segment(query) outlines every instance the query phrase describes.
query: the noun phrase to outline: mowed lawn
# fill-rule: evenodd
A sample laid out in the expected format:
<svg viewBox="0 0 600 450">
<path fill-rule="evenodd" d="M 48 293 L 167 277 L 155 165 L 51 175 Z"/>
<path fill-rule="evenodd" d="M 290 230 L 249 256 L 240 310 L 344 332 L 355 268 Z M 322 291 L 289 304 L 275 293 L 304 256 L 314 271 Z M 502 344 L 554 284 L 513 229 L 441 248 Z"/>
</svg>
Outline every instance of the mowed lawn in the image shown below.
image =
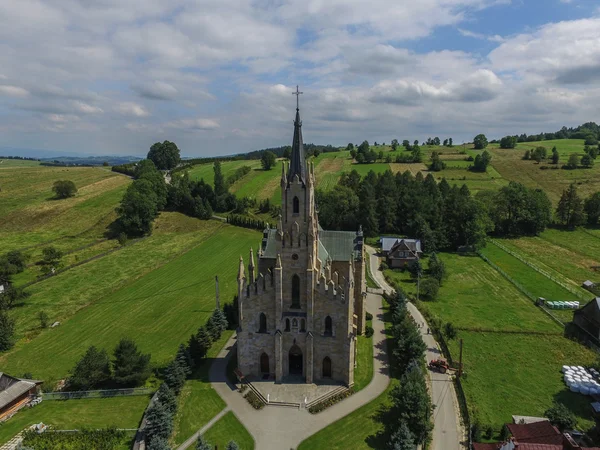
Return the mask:
<svg viewBox="0 0 600 450">
<path fill-rule="evenodd" d="M 236 280 L 239 255 L 245 253 L 259 242 L 260 236 L 258 232 L 221 224 L 217 230 L 192 249 L 165 265 L 125 284 L 122 288 L 94 301 L 57 327 L 43 331 L 37 336 L 3 357 L 1 361 L 2 368 L 8 372 L 18 374 L 30 371 L 36 379 L 57 380 L 66 376 L 77 360 L 91 344 L 111 351 L 121 337 L 132 337 L 144 352 L 151 353 L 153 366 L 163 366 L 174 354 L 179 344 L 187 341 L 191 333 L 204 323 L 214 309 L 215 295 L 214 276 L 219 275 L 221 302 L 231 301 L 237 289 Z M 93 284 L 96 274 L 92 272 L 85 277 L 73 280 L 73 287 L 79 289 L 86 286 L 89 291 L 95 292 Z M 69 292 L 64 286 L 57 286 L 55 294 L 60 302 L 60 293 Z M 133 260 L 141 256 L 132 255 Z"/>
<path fill-rule="evenodd" d="M 254 450 L 254 439 L 250 434 L 243 426 L 232 411 L 227 413 L 220 419 L 206 432 L 205 437 L 208 443 L 221 449 L 225 449 L 228 442 L 232 440 L 236 442 L 241 450 Z"/>
<path fill-rule="evenodd" d="M 10 419 L 0 426 L 0 445 L 4 443 L 25 428 L 40 422 L 60 430 L 70 429 L 114 427 L 123 428 L 137 428 L 142 417 L 143 413 L 149 402 L 149 396 L 129 396 L 131 397 L 82 399 L 75 400 L 45 401 L 35 407 L 23 409 Z"/>
<path fill-rule="evenodd" d="M 226 330 L 222 335 L 219 341 L 215 342 L 208 351 L 202 366 L 197 369 L 186 382 L 178 398 L 178 408 L 174 423 L 174 429 L 171 439 L 173 446 L 178 446 L 206 424 L 226 406 L 225 402 L 212 387 L 209 381 L 209 370 L 213 361 L 233 334 L 233 330 Z"/>
<path fill-rule="evenodd" d="M 573 301 L 580 300 L 578 296 L 569 291 L 515 257 L 505 251 L 491 242 L 489 242 L 487 246 L 480 252 L 499 267 L 526 290 L 536 297 L 542 297 L 548 300 Z"/>
</svg>

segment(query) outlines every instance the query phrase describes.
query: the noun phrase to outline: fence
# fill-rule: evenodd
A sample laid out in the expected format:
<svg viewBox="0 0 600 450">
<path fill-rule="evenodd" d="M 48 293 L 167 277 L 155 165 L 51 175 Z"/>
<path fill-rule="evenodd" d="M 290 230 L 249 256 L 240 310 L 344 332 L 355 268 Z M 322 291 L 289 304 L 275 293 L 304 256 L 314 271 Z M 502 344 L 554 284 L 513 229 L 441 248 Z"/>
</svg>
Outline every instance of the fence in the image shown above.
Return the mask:
<svg viewBox="0 0 600 450">
<path fill-rule="evenodd" d="M 42 393 L 43 400 L 63 400 L 89 398 L 102 398 L 126 396 L 134 396 L 149 395 L 155 392 L 151 389 L 147 388 L 131 388 L 129 389 L 96 390 L 83 391 L 47 392 Z"/>
<path fill-rule="evenodd" d="M 489 239 L 489 242 L 491 242 L 502 250 L 516 258 L 542 275 L 548 278 L 568 291 L 575 295 L 582 300 L 586 300 L 585 296 L 572 287 L 568 285 L 562 281 L 558 279 L 546 271 L 538 267 L 515 252 L 514 252 L 496 240 L 494 239 Z"/>
<path fill-rule="evenodd" d="M 511 277 L 499 267 L 480 252 L 478 250 L 477 254 L 481 258 L 493 268 L 497 271 L 506 279 L 512 284 L 521 292 L 528 297 L 531 301 L 535 303 L 537 302 L 537 298 Z M 559 318 L 552 314 L 549 310 L 542 306 L 539 306 L 541 310 L 547 314 L 548 316 L 559 324 L 564 327 L 565 325 Z"/>
</svg>

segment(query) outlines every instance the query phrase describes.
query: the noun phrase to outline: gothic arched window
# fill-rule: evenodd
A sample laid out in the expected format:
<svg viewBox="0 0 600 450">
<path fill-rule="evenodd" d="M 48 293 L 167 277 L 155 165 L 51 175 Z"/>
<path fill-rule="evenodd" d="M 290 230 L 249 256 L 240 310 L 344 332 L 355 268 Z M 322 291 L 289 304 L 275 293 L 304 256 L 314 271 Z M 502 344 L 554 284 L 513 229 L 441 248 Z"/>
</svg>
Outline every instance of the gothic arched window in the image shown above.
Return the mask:
<svg viewBox="0 0 600 450">
<path fill-rule="evenodd" d="M 332 375 L 332 363 L 330 358 L 326 356 L 323 360 L 322 369 L 322 377 L 325 378 L 330 378 Z"/>
<path fill-rule="evenodd" d="M 259 333 L 266 333 L 267 331 L 267 318 L 265 314 L 264 313 L 260 313 L 259 320 Z"/>
<path fill-rule="evenodd" d="M 306 321 L 305 319 L 301 319 L 300 331 L 303 332 L 307 331 L 306 330 Z"/>
<path fill-rule="evenodd" d="M 293 202 L 293 214 L 299 214 L 299 201 L 298 197 L 294 197 Z"/>
<path fill-rule="evenodd" d="M 290 320 L 287 318 L 286 317 L 285 324 L 285 330 L 283 331 L 289 332 L 290 330 Z"/>
<path fill-rule="evenodd" d="M 331 336 L 332 334 L 332 320 L 330 316 L 327 316 L 325 319 L 325 330 L 324 334 L 327 336 Z"/>
<path fill-rule="evenodd" d="M 297 332 L 298 330 L 298 319 L 294 318 L 292 321 L 292 331 Z"/>
<path fill-rule="evenodd" d="M 295 274 L 292 278 L 292 303 L 291 308 L 300 308 L 300 278 L 299 276 Z"/>
</svg>

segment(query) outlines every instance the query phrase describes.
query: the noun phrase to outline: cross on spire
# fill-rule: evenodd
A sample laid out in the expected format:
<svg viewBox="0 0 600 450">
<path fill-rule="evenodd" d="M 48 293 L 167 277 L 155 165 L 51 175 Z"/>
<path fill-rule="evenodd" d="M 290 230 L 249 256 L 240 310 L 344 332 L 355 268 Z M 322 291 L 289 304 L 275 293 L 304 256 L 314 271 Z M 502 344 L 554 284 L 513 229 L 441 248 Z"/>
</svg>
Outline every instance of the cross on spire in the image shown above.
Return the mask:
<svg viewBox="0 0 600 450">
<path fill-rule="evenodd" d="M 291 94 L 298 96 L 297 97 L 297 110 L 299 110 L 299 95 L 303 94 L 303 92 L 299 91 L 299 87 L 297 84 L 296 91 Z"/>
</svg>

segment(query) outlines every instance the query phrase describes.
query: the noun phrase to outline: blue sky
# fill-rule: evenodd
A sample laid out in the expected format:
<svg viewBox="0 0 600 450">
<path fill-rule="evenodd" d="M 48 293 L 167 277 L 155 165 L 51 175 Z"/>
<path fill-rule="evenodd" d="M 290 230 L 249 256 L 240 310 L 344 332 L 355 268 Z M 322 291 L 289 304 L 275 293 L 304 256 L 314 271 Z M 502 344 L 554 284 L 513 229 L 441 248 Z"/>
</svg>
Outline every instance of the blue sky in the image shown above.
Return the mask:
<svg viewBox="0 0 600 450">
<path fill-rule="evenodd" d="M 0 146 L 98 154 L 145 154 L 152 143 L 168 139 L 176 142 L 186 156 L 204 156 L 235 153 L 291 143 L 295 101 L 291 93 L 297 83 L 305 94 L 301 98 L 305 142 L 340 144 L 351 142 L 453 137 L 455 142 L 468 141 L 481 131 L 492 138 L 512 133 L 551 131 L 589 121 L 599 121 L 596 105 L 600 103 L 600 4 L 589 0 L 302 0 L 169 0 L 51 0 L 0 1 L 0 89 Z"/>
</svg>

